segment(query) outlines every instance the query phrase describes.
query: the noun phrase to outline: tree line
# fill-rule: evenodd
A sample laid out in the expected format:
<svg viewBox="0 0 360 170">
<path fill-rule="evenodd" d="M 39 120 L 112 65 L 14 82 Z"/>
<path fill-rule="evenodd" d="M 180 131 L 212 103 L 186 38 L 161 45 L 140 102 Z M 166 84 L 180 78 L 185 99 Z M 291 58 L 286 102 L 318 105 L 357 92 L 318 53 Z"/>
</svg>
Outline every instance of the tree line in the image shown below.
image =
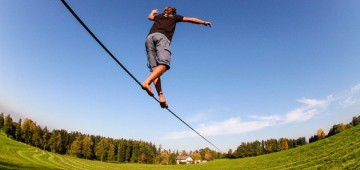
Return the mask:
<svg viewBox="0 0 360 170">
<path fill-rule="evenodd" d="M 23 123 L 21 118 L 18 122 L 14 122 L 9 114 L 5 118 L 3 112 L 0 115 L 0 128 L 5 132 L 7 136 L 13 139 L 42 149 L 48 151 L 61 154 L 66 154 L 85 159 L 105 161 L 111 162 L 130 163 L 159 164 L 169 165 L 176 164 L 176 156 L 189 156 L 196 160 L 211 160 L 223 158 L 240 158 L 257 156 L 290 149 L 307 144 L 306 138 L 302 137 L 295 139 L 280 138 L 280 139 L 257 140 L 252 142 L 242 142 L 234 152 L 230 148 L 228 153 L 221 153 L 207 148 L 191 151 L 188 153 L 184 150 L 181 152 L 162 149 L 161 144 L 158 149 L 154 143 L 128 139 L 116 139 L 99 136 L 84 134 L 77 132 L 73 132 L 69 133 L 63 129 L 59 130 L 55 129 L 51 131 L 46 127 L 42 128 L 30 119 L 25 119 Z M 315 135 L 308 138 L 310 143 L 332 136 L 352 127 L 360 124 L 360 116 L 353 118 L 351 122 L 347 124 L 337 124 L 332 126 L 327 135 L 325 133 L 323 129 L 319 129 Z"/>
<path fill-rule="evenodd" d="M 3 112 L 0 115 L 0 127 L 5 133 L 10 138 L 47 151 L 62 154 L 66 154 L 85 159 L 105 161 L 109 162 L 132 163 L 157 164 L 164 164 L 168 165 L 172 164 L 176 164 L 176 157 L 180 155 L 185 156 L 190 156 L 195 160 L 210 160 L 222 158 L 222 154 L 208 148 L 208 147 L 187 153 L 185 150 L 181 152 L 162 149 L 161 144 L 158 149 L 154 143 L 128 139 L 116 139 L 94 135 L 83 134 L 79 132 L 73 132 L 69 133 L 63 129 L 59 130 L 54 128 L 51 132 L 46 126 L 43 128 L 27 117 L 23 122 L 20 118 L 18 122 L 14 122 L 9 114 L 5 118 Z"/>
<path fill-rule="evenodd" d="M 360 124 L 360 116 L 356 117 L 353 117 L 351 122 L 350 122 L 347 124 L 340 123 L 340 124 L 333 125 L 330 129 L 328 133 L 329 134 L 325 134 L 325 133 L 324 129 L 320 128 L 315 135 L 311 136 L 309 139 L 309 143 L 315 142 L 319 140 L 324 139 L 328 137 L 330 137 L 336 134 L 340 133 L 345 130 L 352 128 L 352 127 Z"/>
<path fill-rule="evenodd" d="M 229 149 L 228 153 L 223 156 L 229 158 L 241 158 L 257 156 L 271 153 L 289 149 L 308 144 L 305 137 L 301 137 L 297 139 L 289 139 L 285 138 L 275 139 L 262 140 L 261 142 L 257 140 L 252 142 L 243 142 L 239 145 L 235 151 L 232 151 L 232 149 Z M 360 116 L 353 118 L 351 122 L 347 124 L 342 124 L 344 123 L 333 125 L 329 131 L 327 136 L 322 128 L 318 130 L 316 135 L 309 137 L 309 143 L 332 136 L 352 127 L 360 124 Z"/>
<path fill-rule="evenodd" d="M 257 140 L 252 142 L 242 142 L 237 148 L 234 152 L 230 149 L 226 155 L 225 156 L 225 157 L 230 158 L 241 158 L 258 156 L 271 153 L 289 149 L 304 145 L 307 143 L 305 137 L 301 137 L 297 139 L 293 139 L 281 138 L 279 140 L 275 139 L 262 140 L 262 141 Z"/>
</svg>

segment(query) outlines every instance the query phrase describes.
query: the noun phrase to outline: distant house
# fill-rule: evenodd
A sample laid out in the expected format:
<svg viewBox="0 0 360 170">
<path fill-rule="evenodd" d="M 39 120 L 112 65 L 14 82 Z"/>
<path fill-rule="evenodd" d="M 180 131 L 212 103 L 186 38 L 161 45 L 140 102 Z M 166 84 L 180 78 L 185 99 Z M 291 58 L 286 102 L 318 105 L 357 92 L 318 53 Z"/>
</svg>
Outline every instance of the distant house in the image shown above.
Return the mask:
<svg viewBox="0 0 360 170">
<path fill-rule="evenodd" d="M 193 161 L 193 159 L 189 156 L 177 156 L 176 159 L 177 164 L 183 163 L 188 164 L 192 163 Z"/>
</svg>

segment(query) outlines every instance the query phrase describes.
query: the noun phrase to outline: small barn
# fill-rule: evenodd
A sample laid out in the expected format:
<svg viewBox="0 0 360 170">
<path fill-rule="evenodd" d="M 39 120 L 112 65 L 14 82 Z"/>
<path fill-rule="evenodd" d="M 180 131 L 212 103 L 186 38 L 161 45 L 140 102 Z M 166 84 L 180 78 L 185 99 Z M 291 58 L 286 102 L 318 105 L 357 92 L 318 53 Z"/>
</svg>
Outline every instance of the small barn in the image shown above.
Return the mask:
<svg viewBox="0 0 360 170">
<path fill-rule="evenodd" d="M 189 156 L 177 156 L 176 159 L 177 164 L 188 164 L 193 163 L 193 159 Z"/>
</svg>

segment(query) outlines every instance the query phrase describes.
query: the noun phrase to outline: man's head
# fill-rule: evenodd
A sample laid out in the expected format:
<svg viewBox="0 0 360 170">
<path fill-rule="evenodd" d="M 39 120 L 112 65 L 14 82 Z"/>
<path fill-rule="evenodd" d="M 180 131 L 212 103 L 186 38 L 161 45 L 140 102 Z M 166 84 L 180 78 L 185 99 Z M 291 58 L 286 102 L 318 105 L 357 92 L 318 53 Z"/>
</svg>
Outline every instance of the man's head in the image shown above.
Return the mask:
<svg viewBox="0 0 360 170">
<path fill-rule="evenodd" d="M 176 14 L 176 8 L 171 6 L 169 6 L 164 9 L 164 13 L 169 14 Z"/>
</svg>

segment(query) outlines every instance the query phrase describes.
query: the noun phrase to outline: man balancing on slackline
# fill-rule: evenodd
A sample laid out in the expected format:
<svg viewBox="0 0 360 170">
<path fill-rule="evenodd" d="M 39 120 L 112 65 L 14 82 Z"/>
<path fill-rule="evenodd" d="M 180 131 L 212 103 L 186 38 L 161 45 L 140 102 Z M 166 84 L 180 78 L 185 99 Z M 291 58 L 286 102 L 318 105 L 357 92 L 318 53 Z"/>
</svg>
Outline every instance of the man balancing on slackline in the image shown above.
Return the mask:
<svg viewBox="0 0 360 170">
<path fill-rule="evenodd" d="M 147 53 L 148 65 L 151 73 L 142 84 L 142 89 L 146 90 L 150 96 L 155 96 L 151 88 L 150 84 L 153 83 L 159 96 L 159 100 L 161 108 L 169 108 L 167 103 L 161 87 L 161 81 L 160 76 L 170 68 L 171 54 L 170 45 L 175 29 L 177 22 L 187 22 L 196 24 L 200 24 L 211 27 L 211 23 L 197 18 L 193 18 L 181 16 L 176 14 L 176 8 L 170 6 L 165 8 L 163 13 L 159 14 L 157 9 L 152 10 L 148 16 L 148 19 L 154 22 L 146 39 L 145 45 Z"/>
</svg>

